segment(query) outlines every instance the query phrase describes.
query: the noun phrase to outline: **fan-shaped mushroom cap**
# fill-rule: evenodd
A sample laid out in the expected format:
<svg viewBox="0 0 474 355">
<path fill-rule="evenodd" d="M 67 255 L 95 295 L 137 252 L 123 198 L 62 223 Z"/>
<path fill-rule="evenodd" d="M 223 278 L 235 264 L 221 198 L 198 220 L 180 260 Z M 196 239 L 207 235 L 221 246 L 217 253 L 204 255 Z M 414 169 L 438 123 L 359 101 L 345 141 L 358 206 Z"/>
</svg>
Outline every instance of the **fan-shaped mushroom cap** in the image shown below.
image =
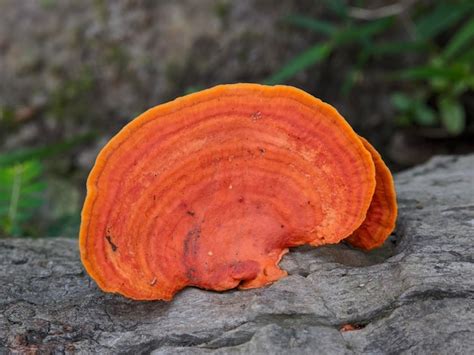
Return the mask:
<svg viewBox="0 0 474 355">
<path fill-rule="evenodd" d="M 385 164 L 380 155 L 372 145 L 365 138 L 361 137 L 360 138 L 366 148 L 371 154 L 375 165 L 376 177 L 376 187 L 373 198 L 365 219 L 361 225 L 351 236 L 346 239 L 351 245 L 362 249 L 369 250 L 381 246 L 394 229 L 397 216 L 397 207 L 395 187 L 392 175 L 389 169 Z"/>
<path fill-rule="evenodd" d="M 338 242 L 349 235 L 361 225 L 371 202 L 375 187 L 375 169 L 371 155 L 351 128 L 333 107 L 296 88 L 285 86 L 272 87 L 253 84 L 235 84 L 219 86 L 180 98 L 149 110 L 124 127 L 101 151 L 87 181 L 88 191 L 82 214 L 80 237 L 81 258 L 88 272 L 103 290 L 122 294 L 133 299 L 150 300 L 155 299 L 170 300 L 175 293 L 187 285 L 220 291 L 236 287 L 253 288 L 268 284 L 287 274 L 276 265 L 290 247 L 306 244 L 319 245 Z"/>
</svg>

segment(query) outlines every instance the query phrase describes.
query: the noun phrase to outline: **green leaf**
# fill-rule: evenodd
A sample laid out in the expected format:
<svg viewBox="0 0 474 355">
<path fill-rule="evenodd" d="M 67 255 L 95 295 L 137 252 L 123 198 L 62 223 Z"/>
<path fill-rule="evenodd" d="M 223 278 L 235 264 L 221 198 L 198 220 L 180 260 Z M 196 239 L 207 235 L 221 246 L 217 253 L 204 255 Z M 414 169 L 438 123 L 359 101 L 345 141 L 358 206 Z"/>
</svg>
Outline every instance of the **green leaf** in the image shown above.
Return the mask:
<svg viewBox="0 0 474 355">
<path fill-rule="evenodd" d="M 469 91 L 469 81 L 467 80 L 463 80 L 465 81 L 460 81 L 454 84 L 454 85 L 452 89 L 452 94 L 456 96 L 460 96 L 466 92 L 468 89 Z M 474 77 L 473 78 L 474 80 Z"/>
<path fill-rule="evenodd" d="M 463 132 L 465 128 L 465 112 L 464 108 L 460 102 L 456 99 L 451 97 L 441 97 L 438 102 L 438 107 L 440 111 L 441 121 L 448 132 L 454 135 L 457 135 Z"/>
<path fill-rule="evenodd" d="M 45 183 L 41 181 L 39 182 L 33 181 L 32 183 L 25 186 L 24 185 L 23 192 L 26 194 L 30 195 L 39 194 L 45 191 L 47 187 L 46 183 Z"/>
<path fill-rule="evenodd" d="M 419 36 L 425 39 L 432 38 L 454 25 L 464 17 L 470 13 L 474 7 L 472 3 L 468 1 L 455 5 L 445 2 L 439 1 L 433 11 L 430 12 L 416 21 L 416 30 Z"/>
<path fill-rule="evenodd" d="M 378 55 L 401 54 L 411 52 L 422 52 L 426 51 L 429 46 L 428 42 L 420 41 L 414 41 L 416 42 L 408 41 L 392 41 L 394 42 L 382 43 L 373 45 L 371 49 L 370 48 L 370 53 L 374 55 Z"/>
<path fill-rule="evenodd" d="M 474 38 L 474 17 L 464 25 L 452 38 L 443 52 L 443 56 L 447 59 L 452 57 L 459 53 L 459 51 L 465 47 L 470 44 L 474 44 L 473 42 Z"/>
<path fill-rule="evenodd" d="M 30 183 L 33 181 L 41 174 L 43 169 L 41 163 L 37 160 L 31 160 L 24 164 L 18 164 L 17 166 L 25 167 L 24 168 L 22 172 L 22 179 L 24 186 L 26 183 Z"/>
<path fill-rule="evenodd" d="M 417 124 L 424 126 L 433 126 L 437 123 L 437 119 L 435 111 L 430 107 L 428 106 L 423 102 L 419 101 L 415 107 L 414 108 L 414 119 Z"/>
<path fill-rule="evenodd" d="M 348 8 L 347 4 L 345 0 L 323 0 L 323 1 L 328 8 L 335 14 L 342 17 L 346 17 L 348 12 Z"/>
<path fill-rule="evenodd" d="M 269 78 L 263 82 L 268 85 L 273 85 L 281 83 L 292 77 L 298 73 L 317 63 L 321 62 L 323 60 L 328 57 L 331 52 L 332 48 L 331 43 L 326 43 L 322 44 L 318 44 L 305 51 L 291 61 L 280 70 Z"/>
<path fill-rule="evenodd" d="M 315 18 L 299 15 L 291 15 L 284 19 L 290 24 L 319 33 L 330 35 L 334 34 L 337 30 L 336 26 L 330 22 L 321 20 L 313 19 Z"/>
<path fill-rule="evenodd" d="M 467 49 L 462 53 L 459 53 L 456 59 L 459 61 L 461 61 L 466 62 L 471 64 L 474 63 L 474 46 L 473 48 Z"/>
<path fill-rule="evenodd" d="M 416 104 L 416 99 L 413 98 L 405 94 L 399 92 L 395 93 L 391 96 L 391 101 L 394 107 L 398 110 L 403 112 L 408 111 L 413 108 Z"/>
<path fill-rule="evenodd" d="M 27 196 L 27 198 L 21 199 L 18 202 L 18 208 L 19 210 L 18 215 L 27 218 L 31 215 L 29 210 L 32 210 L 36 208 L 41 206 L 44 201 L 43 200 L 43 196 L 28 195 L 24 188 L 22 191 L 23 196 Z"/>
<path fill-rule="evenodd" d="M 0 174 L 2 199 L 0 199 L 0 234 L 4 234 L 13 236 L 22 234 L 22 224 L 31 218 L 36 210 L 42 203 L 42 193 L 46 186 L 39 181 L 42 170 L 41 162 L 33 160 L 4 167 L 0 167 Z"/>
<path fill-rule="evenodd" d="M 384 31 L 393 24 L 393 18 L 385 18 L 383 19 L 377 20 L 370 22 L 366 24 L 358 25 L 355 24 L 347 28 L 342 30 L 337 34 L 335 35 L 334 42 L 339 45 L 346 44 L 351 42 L 362 41 L 367 40 Z"/>
</svg>

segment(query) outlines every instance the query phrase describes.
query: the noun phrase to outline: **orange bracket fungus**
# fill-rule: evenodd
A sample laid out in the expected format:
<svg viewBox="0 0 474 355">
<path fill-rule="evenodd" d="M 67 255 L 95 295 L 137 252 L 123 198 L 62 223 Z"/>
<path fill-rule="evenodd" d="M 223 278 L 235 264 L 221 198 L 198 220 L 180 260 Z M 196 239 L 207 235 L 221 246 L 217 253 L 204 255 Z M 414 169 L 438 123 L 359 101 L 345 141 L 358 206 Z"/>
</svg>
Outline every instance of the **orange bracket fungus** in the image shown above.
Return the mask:
<svg viewBox="0 0 474 355">
<path fill-rule="evenodd" d="M 388 168 L 383 161 L 380 155 L 368 141 L 361 137 L 362 142 L 367 150 L 371 153 L 375 165 L 376 177 L 376 188 L 365 219 L 361 226 L 346 239 L 351 245 L 368 250 L 381 246 L 394 229 L 397 215 L 396 195 L 392 176 Z"/>
<path fill-rule="evenodd" d="M 266 86 L 254 84 L 233 84 L 219 86 L 180 98 L 148 110 L 123 128 L 101 151 L 87 181 L 88 192 L 82 213 L 80 244 L 82 262 L 90 275 L 104 291 L 118 293 L 136 300 L 171 300 L 175 293 L 187 286 L 220 291 L 238 287 L 242 289 L 261 287 L 284 277 L 286 273 L 277 266 L 288 248 L 306 244 L 315 246 L 337 243 L 346 238 L 353 245 L 367 250 L 381 245 L 394 228 L 396 213 L 395 194 L 391 174 L 374 148 L 357 135 L 333 107 L 296 88 L 285 86 Z"/>
</svg>

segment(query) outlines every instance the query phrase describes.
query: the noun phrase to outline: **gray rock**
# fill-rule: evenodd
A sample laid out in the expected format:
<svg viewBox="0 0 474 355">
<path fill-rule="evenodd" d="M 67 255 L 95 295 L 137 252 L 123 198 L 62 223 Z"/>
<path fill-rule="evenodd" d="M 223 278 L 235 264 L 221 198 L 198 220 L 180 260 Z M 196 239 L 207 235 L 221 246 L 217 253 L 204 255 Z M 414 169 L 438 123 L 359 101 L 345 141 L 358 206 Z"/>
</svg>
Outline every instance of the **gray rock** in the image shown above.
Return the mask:
<svg viewBox="0 0 474 355">
<path fill-rule="evenodd" d="M 467 354 L 474 352 L 474 243 L 474 155 L 462 157 L 440 157 L 396 177 L 400 212 L 396 232 L 380 250 L 365 254 L 344 244 L 319 248 L 299 248 L 286 255 L 281 265 L 290 272 L 288 277 L 268 287 L 254 290 L 218 293 L 189 288 L 178 294 L 173 302 L 135 302 L 116 295 L 103 293 L 85 273 L 79 259 L 76 241 L 67 239 L 13 239 L 0 241 L 0 353 L 9 351 L 21 353 L 29 351 L 79 353 L 227 354 L 250 353 L 305 354 L 390 354 L 407 353 Z"/>
</svg>

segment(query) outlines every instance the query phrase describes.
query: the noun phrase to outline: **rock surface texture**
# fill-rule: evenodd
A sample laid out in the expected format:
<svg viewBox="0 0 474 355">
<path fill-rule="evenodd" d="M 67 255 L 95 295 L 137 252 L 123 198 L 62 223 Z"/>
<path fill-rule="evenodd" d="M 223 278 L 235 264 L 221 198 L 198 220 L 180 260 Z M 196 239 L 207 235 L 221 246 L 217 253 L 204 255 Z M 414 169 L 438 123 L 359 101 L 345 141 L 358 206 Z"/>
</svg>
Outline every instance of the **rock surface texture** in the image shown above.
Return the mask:
<svg viewBox="0 0 474 355">
<path fill-rule="evenodd" d="M 296 249 L 286 255 L 281 264 L 291 275 L 269 287 L 254 290 L 217 293 L 189 288 L 180 293 L 173 302 L 135 302 L 116 295 L 102 293 L 85 273 L 79 259 L 76 240 L 63 239 L 21 240 L 0 240 L 0 353 L 49 352 L 185 354 L 230 353 L 356 354 L 414 353 L 465 354 L 474 353 L 474 155 L 463 157 L 438 157 L 424 165 L 396 176 L 400 210 L 396 234 L 381 249 L 366 253 L 341 245 L 311 249 Z"/>
</svg>

